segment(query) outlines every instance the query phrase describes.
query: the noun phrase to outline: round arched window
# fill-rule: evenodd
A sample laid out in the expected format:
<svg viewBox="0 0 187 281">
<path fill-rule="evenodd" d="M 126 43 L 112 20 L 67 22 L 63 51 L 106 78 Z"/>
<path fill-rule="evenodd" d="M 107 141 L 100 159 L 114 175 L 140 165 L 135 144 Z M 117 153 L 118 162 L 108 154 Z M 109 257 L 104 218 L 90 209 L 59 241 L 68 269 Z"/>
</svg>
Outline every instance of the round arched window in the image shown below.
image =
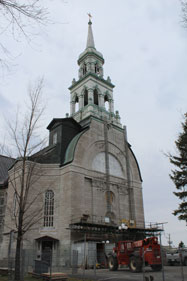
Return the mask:
<svg viewBox="0 0 187 281">
<path fill-rule="evenodd" d="M 115 176 L 119 177 L 124 178 L 123 171 L 120 163 L 116 157 L 115 157 L 111 154 L 109 154 L 109 174 Z M 106 173 L 105 156 L 105 152 L 99 152 L 94 158 L 92 164 L 92 169 L 103 173 Z"/>
</svg>

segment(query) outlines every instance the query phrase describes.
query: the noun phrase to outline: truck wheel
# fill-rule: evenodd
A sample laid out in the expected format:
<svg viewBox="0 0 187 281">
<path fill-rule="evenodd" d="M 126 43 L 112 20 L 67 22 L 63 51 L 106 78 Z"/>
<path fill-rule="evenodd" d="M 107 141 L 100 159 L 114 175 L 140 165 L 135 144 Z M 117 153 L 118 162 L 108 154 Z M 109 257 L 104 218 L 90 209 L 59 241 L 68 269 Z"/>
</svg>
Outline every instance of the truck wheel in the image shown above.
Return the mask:
<svg viewBox="0 0 187 281">
<path fill-rule="evenodd" d="M 142 262 L 140 258 L 138 257 L 131 257 L 130 260 L 129 267 L 132 273 L 133 272 L 141 272 L 142 270 Z"/>
<path fill-rule="evenodd" d="M 116 271 L 118 268 L 118 263 L 117 258 L 113 256 L 109 256 L 108 262 L 109 270 L 112 271 Z"/>
<path fill-rule="evenodd" d="M 158 265 L 151 265 L 152 270 L 155 271 L 161 271 L 162 267 L 162 265 L 160 264 Z"/>
</svg>

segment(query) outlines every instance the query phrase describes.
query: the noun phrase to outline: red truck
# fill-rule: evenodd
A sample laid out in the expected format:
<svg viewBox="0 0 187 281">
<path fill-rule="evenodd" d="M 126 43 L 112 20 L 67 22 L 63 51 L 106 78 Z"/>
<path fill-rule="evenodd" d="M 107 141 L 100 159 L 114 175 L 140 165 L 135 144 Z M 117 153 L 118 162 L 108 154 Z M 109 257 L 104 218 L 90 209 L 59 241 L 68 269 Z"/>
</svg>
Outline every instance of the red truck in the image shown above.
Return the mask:
<svg viewBox="0 0 187 281">
<path fill-rule="evenodd" d="M 151 238 L 146 238 L 142 240 L 136 241 L 120 241 L 117 243 L 115 248 L 114 246 L 113 253 L 109 256 L 108 261 L 108 265 L 110 270 L 113 271 L 117 270 L 119 265 L 125 265 L 129 266 L 130 270 L 133 272 L 141 272 L 143 264 L 148 265 L 150 265 L 154 271 L 158 271 L 162 270 L 160 245 L 158 243 L 158 238 L 156 237 L 149 237 Z"/>
</svg>

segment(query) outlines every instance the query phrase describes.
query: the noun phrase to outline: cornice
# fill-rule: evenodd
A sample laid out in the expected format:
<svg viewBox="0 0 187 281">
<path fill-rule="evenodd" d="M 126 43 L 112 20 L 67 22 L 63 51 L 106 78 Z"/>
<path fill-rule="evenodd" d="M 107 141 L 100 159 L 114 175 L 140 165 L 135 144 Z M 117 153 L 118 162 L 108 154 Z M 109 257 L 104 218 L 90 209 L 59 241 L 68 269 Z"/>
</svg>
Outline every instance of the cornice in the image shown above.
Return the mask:
<svg viewBox="0 0 187 281">
<path fill-rule="evenodd" d="M 88 51 L 86 52 L 81 54 L 77 62 L 79 66 L 81 62 L 82 61 L 88 56 L 95 56 L 96 57 L 100 60 L 101 60 L 104 65 L 105 60 L 104 62 L 104 58 L 95 52 L 93 51 Z"/>
<path fill-rule="evenodd" d="M 75 83 L 68 88 L 70 90 L 71 90 L 78 85 L 88 77 L 90 76 L 96 79 L 97 80 L 101 81 L 102 82 L 108 86 L 111 86 L 109 87 L 113 88 L 116 86 L 106 80 L 100 77 L 93 73 L 90 72 L 83 77 L 78 80 L 79 81 L 73 82 Z"/>
</svg>

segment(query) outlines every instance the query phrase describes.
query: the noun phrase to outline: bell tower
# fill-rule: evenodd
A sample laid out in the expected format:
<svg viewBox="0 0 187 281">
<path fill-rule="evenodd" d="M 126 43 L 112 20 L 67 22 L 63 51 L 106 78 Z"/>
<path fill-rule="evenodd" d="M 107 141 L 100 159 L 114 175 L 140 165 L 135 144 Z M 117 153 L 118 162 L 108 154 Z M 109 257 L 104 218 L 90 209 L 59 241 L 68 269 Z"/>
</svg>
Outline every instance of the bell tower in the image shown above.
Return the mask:
<svg viewBox="0 0 187 281">
<path fill-rule="evenodd" d="M 79 122 L 91 116 L 104 120 L 106 120 L 112 123 L 117 126 L 121 127 L 120 118 L 118 111 L 114 112 L 113 90 L 114 86 L 111 82 L 110 76 L 104 80 L 104 70 L 103 72 L 104 59 L 102 54 L 96 50 L 94 40 L 92 29 L 92 23 L 89 17 L 88 28 L 88 32 L 86 48 L 80 55 L 78 59 L 79 70 L 78 73 L 78 80 L 73 79 L 72 84 L 69 88 L 71 97 L 70 106 L 70 115 L 78 122 Z"/>
</svg>

